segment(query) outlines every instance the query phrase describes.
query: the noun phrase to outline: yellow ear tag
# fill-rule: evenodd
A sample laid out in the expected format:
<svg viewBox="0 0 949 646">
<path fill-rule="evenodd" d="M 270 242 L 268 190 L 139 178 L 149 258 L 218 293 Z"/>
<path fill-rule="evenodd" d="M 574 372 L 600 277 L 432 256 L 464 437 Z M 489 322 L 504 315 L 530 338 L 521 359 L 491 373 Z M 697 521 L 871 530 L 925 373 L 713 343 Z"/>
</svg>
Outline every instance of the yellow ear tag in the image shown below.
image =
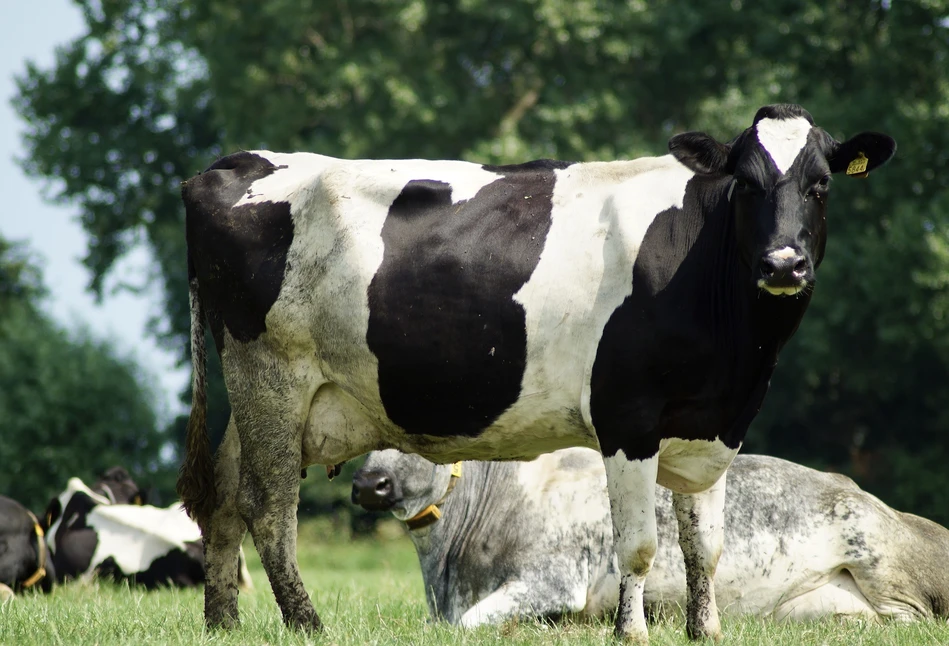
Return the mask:
<svg viewBox="0 0 949 646">
<path fill-rule="evenodd" d="M 869 160 L 861 151 L 854 160 L 850 162 L 846 170 L 846 176 L 866 177 L 868 174 L 867 169 Z"/>
<path fill-rule="evenodd" d="M 460 461 L 452 464 L 451 476 L 453 477 L 460 478 L 462 474 L 462 464 Z"/>
</svg>

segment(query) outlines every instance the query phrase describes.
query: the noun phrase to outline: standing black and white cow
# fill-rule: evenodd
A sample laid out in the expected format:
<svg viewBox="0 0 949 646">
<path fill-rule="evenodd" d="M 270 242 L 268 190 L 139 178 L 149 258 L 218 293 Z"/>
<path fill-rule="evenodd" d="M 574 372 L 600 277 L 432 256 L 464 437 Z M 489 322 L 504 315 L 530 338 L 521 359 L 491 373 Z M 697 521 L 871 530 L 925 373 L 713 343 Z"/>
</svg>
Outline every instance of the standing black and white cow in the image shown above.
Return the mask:
<svg viewBox="0 0 949 646">
<path fill-rule="evenodd" d="M 605 459 L 622 582 L 616 633 L 623 638 L 647 640 L 641 593 L 656 550 L 654 504 L 656 481 L 675 490 L 677 513 L 690 520 L 680 539 L 689 569 L 688 633 L 694 637 L 721 634 L 712 583 L 722 539 L 723 477 L 763 399 L 780 350 L 797 328 L 808 304 L 825 245 L 825 210 L 831 173 L 864 174 L 891 158 L 896 144 L 886 135 L 867 132 L 837 143 L 798 105 L 760 108 L 751 126 L 727 145 L 699 132 L 673 136 L 670 156 L 603 163 L 532 162 L 514 166 L 488 166 L 455 161 L 341 160 L 309 153 L 240 152 L 221 159 L 183 185 L 192 312 L 193 402 L 178 492 L 204 532 L 207 548 L 206 623 L 227 626 L 237 623 L 236 552 L 249 526 L 287 625 L 322 628 L 294 561 L 299 471 L 310 464 L 334 465 L 371 450 L 392 447 L 443 463 L 466 459 L 518 459 L 569 446 L 599 447 Z M 234 417 L 214 462 L 206 432 L 205 317 L 220 355 Z"/>
<path fill-rule="evenodd" d="M 37 586 L 45 592 L 49 592 L 55 580 L 55 569 L 50 560 L 47 548 L 44 543 L 44 533 L 36 517 L 20 503 L 5 496 L 0 496 L 0 583 L 10 589 L 9 594 Z"/>
<path fill-rule="evenodd" d="M 460 468 L 434 464 L 419 456 L 389 450 L 372 452 L 353 478 L 353 501 L 370 510 L 387 510 L 406 523 L 419 559 L 431 616 L 464 626 L 497 623 L 516 617 L 556 616 L 565 613 L 599 616 L 616 608 L 620 580 L 614 554 L 606 476 L 598 453 L 577 447 L 546 454 L 530 462 L 462 462 Z M 941 564 L 949 550 L 949 530 L 923 518 L 895 511 L 842 475 L 825 473 L 769 456 L 738 455 L 728 470 L 725 509 L 725 539 L 715 578 L 716 598 L 723 612 L 781 619 L 807 620 L 825 616 L 910 620 L 949 616 L 949 571 Z M 658 549 L 643 592 L 647 608 L 667 603 L 685 605 L 686 580 L 671 492 L 661 487 L 656 502 Z"/>
<path fill-rule="evenodd" d="M 169 586 L 188 587 L 202 584 L 205 579 L 204 554 L 200 531 L 178 502 L 166 508 L 137 504 L 113 504 L 110 499 L 88 487 L 79 478 L 71 478 L 63 492 L 51 501 L 46 514 L 48 525 L 46 537 L 59 582 L 76 579 L 107 578 L 118 581 L 128 580 L 149 589 Z M 124 486 L 108 488 L 113 496 L 121 500 L 131 497 L 135 500 L 137 488 L 125 472 Z M 245 589 L 253 586 L 241 553 L 238 584 Z M 101 489 L 102 478 L 95 485 Z"/>
</svg>

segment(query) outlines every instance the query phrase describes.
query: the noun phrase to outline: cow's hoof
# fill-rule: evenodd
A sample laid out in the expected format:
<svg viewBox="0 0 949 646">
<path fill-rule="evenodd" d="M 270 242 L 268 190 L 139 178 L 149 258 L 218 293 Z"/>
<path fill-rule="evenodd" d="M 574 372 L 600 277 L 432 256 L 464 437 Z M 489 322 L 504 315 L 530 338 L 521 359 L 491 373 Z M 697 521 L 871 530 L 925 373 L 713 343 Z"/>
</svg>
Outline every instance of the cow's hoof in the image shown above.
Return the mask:
<svg viewBox="0 0 949 646">
<path fill-rule="evenodd" d="M 689 638 L 694 641 L 701 641 L 712 640 L 717 643 L 723 641 L 723 634 L 719 623 L 716 621 L 703 626 L 699 626 L 689 623 L 686 631 Z"/>
<path fill-rule="evenodd" d="M 230 631 L 239 628 L 241 623 L 239 618 L 235 617 L 226 617 L 214 620 L 210 619 L 206 620 L 206 625 L 209 630 L 217 630 Z"/>
<path fill-rule="evenodd" d="M 5 604 L 15 599 L 15 593 L 10 587 L 5 584 L 0 583 L 0 604 Z"/>
<path fill-rule="evenodd" d="M 624 630 L 617 626 L 614 631 L 614 638 L 624 644 L 647 645 L 649 640 L 647 631 L 629 630 Z"/>
<path fill-rule="evenodd" d="M 717 643 L 723 641 L 723 634 L 721 630 L 699 630 L 691 628 L 687 630 L 687 634 L 690 640 L 695 641 L 706 641 L 711 640 Z"/>
<path fill-rule="evenodd" d="M 285 618 L 285 624 L 290 628 L 304 632 L 313 633 L 322 633 L 323 627 L 321 620 L 315 611 L 308 613 L 297 613 Z"/>
</svg>

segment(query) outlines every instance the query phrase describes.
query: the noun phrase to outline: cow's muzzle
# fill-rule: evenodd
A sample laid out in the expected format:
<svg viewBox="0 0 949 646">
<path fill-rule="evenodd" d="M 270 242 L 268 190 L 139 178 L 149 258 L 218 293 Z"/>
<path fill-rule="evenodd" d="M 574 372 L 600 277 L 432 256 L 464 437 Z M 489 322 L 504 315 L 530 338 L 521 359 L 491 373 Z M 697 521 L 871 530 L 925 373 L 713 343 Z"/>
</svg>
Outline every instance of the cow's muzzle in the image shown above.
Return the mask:
<svg viewBox="0 0 949 646">
<path fill-rule="evenodd" d="M 386 471 L 378 470 L 364 471 L 359 469 L 354 475 L 351 499 L 353 503 L 372 511 L 388 511 L 394 506 L 400 497 L 400 493 L 392 475 Z"/>
<path fill-rule="evenodd" d="M 788 246 L 763 254 L 759 261 L 759 276 L 757 282 L 759 288 L 773 295 L 787 296 L 794 295 L 802 291 L 808 285 L 810 270 L 809 263 L 805 255 L 798 249 Z"/>
</svg>

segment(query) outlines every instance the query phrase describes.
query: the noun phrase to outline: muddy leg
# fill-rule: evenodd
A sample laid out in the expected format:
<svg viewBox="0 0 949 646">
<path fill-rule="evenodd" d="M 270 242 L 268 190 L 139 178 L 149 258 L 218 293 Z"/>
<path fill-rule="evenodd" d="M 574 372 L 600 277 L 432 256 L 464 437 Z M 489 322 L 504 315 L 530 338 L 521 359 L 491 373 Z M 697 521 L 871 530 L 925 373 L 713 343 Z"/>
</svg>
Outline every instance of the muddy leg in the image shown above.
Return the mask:
<svg viewBox="0 0 949 646">
<path fill-rule="evenodd" d="M 296 417 L 269 410 L 251 415 L 259 422 L 250 426 L 248 433 L 241 428 L 241 461 L 240 484 L 237 506 L 251 533 L 285 622 L 289 626 L 306 630 L 322 631 L 322 624 L 305 589 L 296 561 L 297 513 L 301 464 L 301 429 Z"/>
<path fill-rule="evenodd" d="M 719 479 L 708 491 L 692 495 L 673 493 L 673 504 L 678 522 L 680 546 L 683 552 L 686 572 L 688 597 L 686 614 L 688 636 L 693 639 L 713 638 L 717 641 L 722 639 L 722 635 L 713 585 L 713 579 L 722 550 L 724 533 L 724 504 L 726 474 Z"/>
<path fill-rule="evenodd" d="M 215 475 L 218 505 L 211 518 L 204 537 L 206 578 L 205 595 L 205 623 L 210 627 L 232 628 L 239 624 L 238 600 L 238 566 L 240 545 L 246 532 L 246 526 L 237 509 L 236 500 L 239 479 L 240 443 L 233 415 L 228 424 L 224 439 L 217 452 L 215 468 Z"/>
</svg>

